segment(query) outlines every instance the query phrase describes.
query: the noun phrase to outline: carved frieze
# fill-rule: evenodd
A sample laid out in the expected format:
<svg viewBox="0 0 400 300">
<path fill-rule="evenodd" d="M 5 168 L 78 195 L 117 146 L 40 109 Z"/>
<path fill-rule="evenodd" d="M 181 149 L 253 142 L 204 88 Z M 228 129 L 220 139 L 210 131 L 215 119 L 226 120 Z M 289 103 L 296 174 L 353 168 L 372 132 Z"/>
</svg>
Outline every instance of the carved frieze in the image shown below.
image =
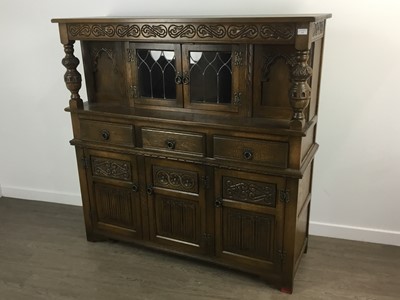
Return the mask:
<svg viewBox="0 0 400 300">
<path fill-rule="evenodd" d="M 116 32 L 117 36 L 122 37 L 139 37 L 140 35 L 140 27 L 136 25 L 117 25 L 116 28 Z"/>
<path fill-rule="evenodd" d="M 192 25 L 171 25 L 170 27 L 169 25 L 168 31 L 169 35 L 173 38 L 192 38 L 195 36 L 196 32 L 196 28 Z"/>
<path fill-rule="evenodd" d="M 243 38 L 254 39 L 258 34 L 258 30 L 256 26 L 252 25 L 232 25 L 228 27 L 227 34 L 231 39 L 238 39 Z"/>
<path fill-rule="evenodd" d="M 95 157 L 91 157 L 92 172 L 94 176 L 98 176 L 117 179 L 128 181 L 131 180 L 131 167 L 129 161 L 111 159 Z"/>
<path fill-rule="evenodd" d="M 154 185 L 160 187 L 174 190 L 187 192 L 198 193 L 198 178 L 197 173 L 189 171 L 168 168 L 155 166 L 153 168 L 153 179 Z"/>
<path fill-rule="evenodd" d="M 143 37 L 148 38 L 158 37 L 163 38 L 167 36 L 167 28 L 163 25 L 152 25 L 144 24 L 141 29 L 141 35 L 142 33 Z"/>
<path fill-rule="evenodd" d="M 149 23 L 151 24 L 141 24 L 72 24 L 68 25 L 68 33 L 72 39 L 99 38 L 131 38 L 146 39 L 150 38 L 169 39 L 219 39 L 246 40 L 252 39 L 267 40 L 292 41 L 295 35 L 295 28 L 293 24 L 279 23 L 273 23 L 265 25 L 249 24 L 172 24 L 167 27 L 163 24 Z"/>
<path fill-rule="evenodd" d="M 261 26 L 261 28 L 260 33 L 262 37 L 266 39 L 277 40 L 289 40 L 293 38 L 294 38 L 295 33 L 295 29 L 293 24 L 267 24 L 269 25 L 265 25 Z"/>
<path fill-rule="evenodd" d="M 224 26 L 222 25 L 210 25 L 202 24 L 197 27 L 197 33 L 200 38 L 223 38 L 226 34 L 226 30 Z"/>
<path fill-rule="evenodd" d="M 276 186 L 273 184 L 253 181 L 230 177 L 223 177 L 223 197 L 226 199 L 236 200 L 246 202 L 264 205 L 274 207 L 276 199 Z"/>
</svg>

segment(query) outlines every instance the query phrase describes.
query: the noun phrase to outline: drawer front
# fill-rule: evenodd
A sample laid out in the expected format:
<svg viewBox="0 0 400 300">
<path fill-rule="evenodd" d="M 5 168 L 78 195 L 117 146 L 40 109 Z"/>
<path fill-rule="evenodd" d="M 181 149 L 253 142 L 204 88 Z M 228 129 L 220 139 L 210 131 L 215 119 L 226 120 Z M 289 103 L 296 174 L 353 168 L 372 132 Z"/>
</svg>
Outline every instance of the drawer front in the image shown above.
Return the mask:
<svg viewBox="0 0 400 300">
<path fill-rule="evenodd" d="M 205 136 L 202 134 L 189 132 L 169 131 L 153 128 L 142 128 L 142 136 L 143 148 L 149 149 L 153 149 L 169 151 L 174 152 L 180 152 L 200 156 L 204 156 L 205 150 Z"/>
<path fill-rule="evenodd" d="M 276 142 L 250 139 L 219 136 L 215 136 L 213 140 L 214 142 L 214 157 L 216 158 L 236 160 L 246 162 L 261 163 L 268 166 L 287 168 L 288 152 L 288 144 L 283 142 Z"/>
<path fill-rule="evenodd" d="M 90 141 L 103 142 L 111 144 L 134 146 L 133 127 L 134 126 L 122 124 L 109 123 L 101 122 L 86 120 L 81 120 L 81 139 Z"/>
</svg>

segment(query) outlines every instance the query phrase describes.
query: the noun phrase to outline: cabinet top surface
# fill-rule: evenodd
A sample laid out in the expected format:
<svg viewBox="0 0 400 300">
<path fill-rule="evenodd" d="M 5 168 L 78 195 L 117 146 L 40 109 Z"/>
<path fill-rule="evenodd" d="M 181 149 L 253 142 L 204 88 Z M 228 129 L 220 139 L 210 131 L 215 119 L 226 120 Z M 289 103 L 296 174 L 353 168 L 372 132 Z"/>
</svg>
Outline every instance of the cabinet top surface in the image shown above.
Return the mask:
<svg viewBox="0 0 400 300">
<path fill-rule="evenodd" d="M 181 17 L 177 16 L 171 17 L 162 16 L 158 17 L 149 16 L 149 17 L 144 16 L 136 17 L 100 17 L 78 18 L 57 18 L 50 20 L 54 23 L 106 23 L 153 22 L 160 22 L 164 23 L 173 22 L 211 22 L 209 23 L 218 22 L 244 22 L 249 23 L 272 22 L 313 22 L 329 18 L 333 15 L 329 14 L 294 14 L 292 15 L 259 15 L 237 16 L 189 16 Z"/>
</svg>

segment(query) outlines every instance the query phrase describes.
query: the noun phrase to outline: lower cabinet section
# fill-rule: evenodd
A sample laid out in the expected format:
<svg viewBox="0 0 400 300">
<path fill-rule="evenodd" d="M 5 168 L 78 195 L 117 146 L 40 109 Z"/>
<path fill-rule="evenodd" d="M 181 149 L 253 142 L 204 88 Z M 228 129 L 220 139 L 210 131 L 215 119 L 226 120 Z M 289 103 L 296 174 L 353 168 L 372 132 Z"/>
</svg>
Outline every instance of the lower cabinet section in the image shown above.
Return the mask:
<svg viewBox="0 0 400 300">
<path fill-rule="evenodd" d="M 99 237 L 135 241 L 145 245 L 211 261 L 259 275 L 278 285 L 283 281 L 283 263 L 285 222 L 284 220 L 286 204 L 282 195 L 286 195 L 287 178 L 213 167 L 199 164 L 88 149 L 84 149 L 84 173 L 88 187 L 87 194 L 90 213 L 91 234 Z M 291 282 L 291 274 L 285 282 Z"/>
</svg>

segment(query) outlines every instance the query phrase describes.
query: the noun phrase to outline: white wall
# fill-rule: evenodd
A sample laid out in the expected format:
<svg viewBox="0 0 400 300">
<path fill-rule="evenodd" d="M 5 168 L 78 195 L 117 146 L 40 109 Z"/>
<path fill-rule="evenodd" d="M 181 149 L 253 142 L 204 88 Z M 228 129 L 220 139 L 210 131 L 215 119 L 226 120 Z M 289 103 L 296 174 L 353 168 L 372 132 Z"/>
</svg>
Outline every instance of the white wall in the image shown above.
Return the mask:
<svg viewBox="0 0 400 300">
<path fill-rule="evenodd" d="M 65 70 L 60 61 L 64 54 L 58 38 L 58 27 L 49 20 L 54 17 L 75 17 L 117 15 L 131 16 L 166 15 L 235 15 L 281 13 L 308 13 L 333 12 L 333 19 L 328 20 L 322 83 L 318 139 L 321 146 L 316 158 L 313 196 L 311 233 L 339 237 L 400 245 L 400 160 L 399 156 L 400 138 L 400 122 L 397 117 L 400 106 L 400 97 L 396 88 L 400 81 L 398 73 L 400 66 L 399 12 L 400 2 L 393 0 L 314 1 L 308 0 L 291 1 L 287 0 L 275 1 L 258 0 L 238 1 L 204 0 L 196 2 L 171 0 L 159 1 L 116 0 L 112 1 L 66 1 L 44 0 L 40 1 L 4 0 L 0 3 L 1 56 L 0 77 L 0 182 L 4 196 L 17 197 L 80 205 L 79 188 L 73 148 L 66 143 L 72 136 L 69 117 L 62 109 L 68 105 L 69 95 L 62 78 Z M 82 91 L 83 99 L 86 93 Z"/>
</svg>

